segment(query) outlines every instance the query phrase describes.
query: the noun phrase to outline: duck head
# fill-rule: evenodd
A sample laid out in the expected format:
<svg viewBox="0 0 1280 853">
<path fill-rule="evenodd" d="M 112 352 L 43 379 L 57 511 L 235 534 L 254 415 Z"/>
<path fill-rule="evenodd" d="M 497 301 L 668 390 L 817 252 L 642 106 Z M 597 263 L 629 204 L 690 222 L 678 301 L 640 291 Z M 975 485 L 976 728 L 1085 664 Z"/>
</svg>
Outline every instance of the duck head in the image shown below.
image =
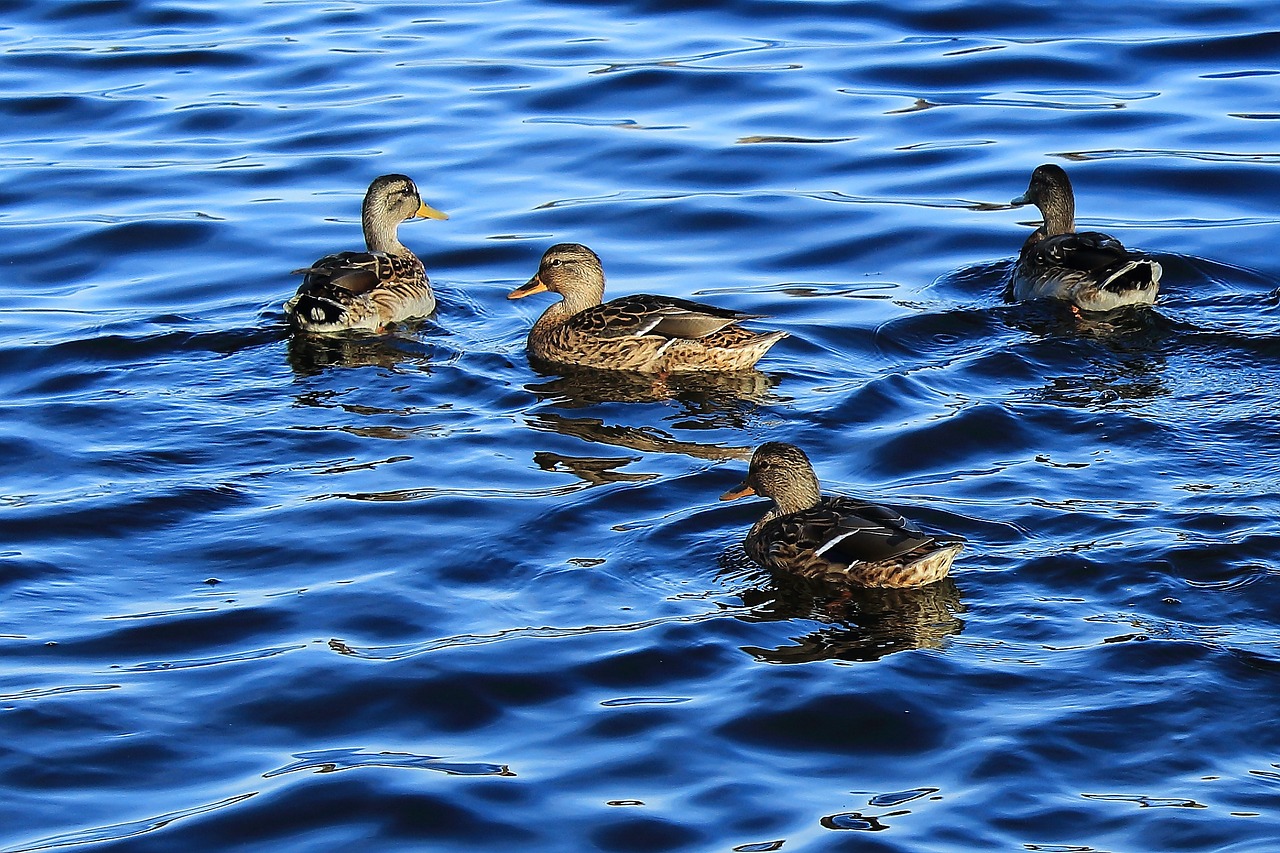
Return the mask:
<svg viewBox="0 0 1280 853">
<path fill-rule="evenodd" d="M 726 501 L 754 494 L 773 499 L 780 513 L 796 512 L 816 505 L 821 498 L 820 487 L 810 461 L 805 453 L 795 445 L 779 442 L 769 442 L 759 446 L 753 454 L 747 476 L 739 485 L 724 493 L 720 499 Z"/>
<path fill-rule="evenodd" d="M 377 177 L 367 189 L 362 208 L 362 224 L 369 250 L 377 252 L 395 252 L 403 249 L 398 240 L 397 229 L 400 223 L 417 217 L 441 220 L 448 219 L 446 214 L 429 206 L 424 203 L 414 182 L 406 175 L 390 174 Z"/>
<path fill-rule="evenodd" d="M 1039 209 L 1043 217 L 1046 237 L 1074 231 L 1074 196 L 1070 181 L 1064 169 L 1055 164 L 1044 164 L 1034 170 L 1027 190 L 1024 194 L 1011 200 L 1010 204 L 1016 207 L 1031 204 Z"/>
<path fill-rule="evenodd" d="M 562 295 L 567 302 L 583 307 L 599 304 L 603 297 L 604 276 L 600 259 L 591 249 L 577 243 L 562 243 L 550 247 L 543 255 L 537 273 L 526 283 L 508 293 L 508 299 L 519 299 L 532 294 L 548 291 Z"/>
</svg>

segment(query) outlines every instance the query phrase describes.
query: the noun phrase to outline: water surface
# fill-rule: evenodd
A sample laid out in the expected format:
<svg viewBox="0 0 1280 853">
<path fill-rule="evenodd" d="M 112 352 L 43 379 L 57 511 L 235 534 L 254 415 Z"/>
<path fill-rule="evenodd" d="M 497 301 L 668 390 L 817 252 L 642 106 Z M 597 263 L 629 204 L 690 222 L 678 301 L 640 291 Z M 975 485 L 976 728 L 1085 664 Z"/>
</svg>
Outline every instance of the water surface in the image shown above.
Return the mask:
<svg viewBox="0 0 1280 853">
<path fill-rule="evenodd" d="M 0 850 L 226 850 L 1011 851 L 1264 851 L 1280 836 L 1280 738 L 1273 723 L 1280 682 L 1280 467 L 1277 63 L 1280 20 L 1273 3 L 1038 6 L 964 3 L 586 3 L 515 0 L 445 4 L 95 0 L 53 3 L 10 2 L 0 33 L 0 220 L 7 276 L 0 290 L 0 780 Z M 661 292 L 770 316 L 759 325 L 791 333 L 752 374 L 723 380 L 627 381 L 537 373 L 524 358 L 524 333 L 547 302 L 503 298 L 558 241 L 584 242 L 603 256 L 611 293 Z M 745 560 L 738 544 L 761 504 L 716 502 L 765 439 L 806 447 L 828 489 L 875 498 L 970 541 L 949 581 L 921 590 L 823 598 L 775 581 Z M 330 251 L 359 248 L 359 200 L 373 176 L 404 171 L 451 220 L 404 226 L 440 291 L 438 315 L 379 339 L 291 339 L 280 312 L 297 268 Z M 1085 326 L 1052 306 L 1003 304 L 1002 283 L 1035 214 L 1006 207 L 1040 162 L 1060 162 L 1074 178 L 1081 222 L 1155 253 L 1166 273 L 1156 309 Z"/>
</svg>

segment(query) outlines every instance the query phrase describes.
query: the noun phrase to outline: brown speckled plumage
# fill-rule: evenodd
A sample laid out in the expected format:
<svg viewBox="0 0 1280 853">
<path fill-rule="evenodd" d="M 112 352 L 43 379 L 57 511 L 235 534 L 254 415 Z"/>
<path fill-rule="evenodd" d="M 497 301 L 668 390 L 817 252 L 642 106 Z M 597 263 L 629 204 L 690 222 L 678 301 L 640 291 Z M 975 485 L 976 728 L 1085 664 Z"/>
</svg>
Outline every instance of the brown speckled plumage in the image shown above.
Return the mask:
<svg viewBox="0 0 1280 853">
<path fill-rule="evenodd" d="M 747 555 L 768 569 L 829 582 L 849 583 L 866 587 L 913 587 L 931 583 L 945 577 L 962 546 L 957 538 L 928 534 L 894 510 L 849 497 L 821 495 L 819 484 L 806 455 L 794 445 L 771 441 L 755 449 L 746 480 L 720 497 L 726 501 L 753 494 L 772 498 L 776 506 L 752 526 L 744 542 Z"/>
<path fill-rule="evenodd" d="M 1045 164 L 1034 170 L 1026 193 L 1010 202 L 1015 205 L 1035 204 L 1042 214 L 1043 224 L 1027 238 L 1020 252 L 1010 283 L 1010 295 L 1017 300 L 1052 298 L 1070 302 L 1082 311 L 1105 312 L 1129 305 L 1152 304 L 1157 296 L 1162 269 L 1159 263 L 1139 252 L 1128 250 L 1115 238 L 1099 232 L 1075 232 L 1074 195 L 1066 172 L 1055 164 Z"/>
<path fill-rule="evenodd" d="M 755 333 L 737 324 L 755 316 L 678 298 L 639 294 L 617 298 L 601 305 L 605 279 L 599 259 L 592 250 L 578 244 L 559 244 L 547 250 L 533 279 L 510 294 L 512 299 L 547 290 L 560 294 L 564 298 L 547 309 L 532 327 L 527 340 L 530 358 L 551 364 L 640 372 L 738 371 L 752 368 L 770 347 L 786 336 L 786 332 Z"/>
<path fill-rule="evenodd" d="M 436 303 L 422 262 L 398 240 L 397 229 L 401 222 L 417 217 L 444 219 L 448 217 L 423 203 L 414 182 L 404 175 L 386 175 L 375 179 L 368 189 L 362 208 L 362 224 L 367 251 L 335 253 L 320 259 L 307 268 L 293 272 L 306 276 L 294 297 L 284 307 L 291 324 L 309 332 L 336 332 L 350 330 L 380 331 L 389 323 L 431 314 Z"/>
</svg>

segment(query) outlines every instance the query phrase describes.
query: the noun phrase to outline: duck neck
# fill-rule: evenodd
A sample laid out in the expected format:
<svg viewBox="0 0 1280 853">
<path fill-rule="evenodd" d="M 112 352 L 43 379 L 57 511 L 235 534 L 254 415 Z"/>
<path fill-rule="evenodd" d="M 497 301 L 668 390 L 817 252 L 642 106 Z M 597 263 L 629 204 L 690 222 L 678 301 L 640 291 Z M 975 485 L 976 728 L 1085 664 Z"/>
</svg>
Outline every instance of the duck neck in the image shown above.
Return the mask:
<svg viewBox="0 0 1280 853">
<path fill-rule="evenodd" d="M 603 281 L 586 281 L 580 286 L 565 289 L 561 304 L 568 317 L 598 305 L 602 303 L 603 293 Z"/>
<path fill-rule="evenodd" d="M 589 283 L 585 287 L 565 287 L 561 293 L 561 300 L 548 307 L 535 324 L 535 330 L 546 330 L 562 324 L 575 315 L 601 303 L 603 291 L 602 285 L 598 286 Z"/>
<path fill-rule="evenodd" d="M 566 322 L 575 312 L 567 310 L 568 300 L 563 298 L 547 308 L 534 324 L 529 333 L 531 338 L 538 335 L 544 334 Z"/>
<path fill-rule="evenodd" d="M 409 250 L 398 241 L 398 223 L 390 221 L 385 215 L 380 215 L 371 202 L 367 200 L 362 210 L 362 227 L 368 251 L 400 255 L 407 254 Z"/>
<path fill-rule="evenodd" d="M 788 482 L 786 488 L 779 490 L 779 493 L 772 495 L 778 514 L 788 514 L 809 509 L 817 505 L 821 500 L 820 488 L 815 475 L 811 471 L 797 472 L 792 480 Z"/>
<path fill-rule="evenodd" d="M 1070 195 L 1055 193 L 1044 201 L 1041 211 L 1044 223 L 1042 227 L 1045 236 L 1049 237 L 1075 232 L 1074 217 L 1074 202 Z"/>
</svg>

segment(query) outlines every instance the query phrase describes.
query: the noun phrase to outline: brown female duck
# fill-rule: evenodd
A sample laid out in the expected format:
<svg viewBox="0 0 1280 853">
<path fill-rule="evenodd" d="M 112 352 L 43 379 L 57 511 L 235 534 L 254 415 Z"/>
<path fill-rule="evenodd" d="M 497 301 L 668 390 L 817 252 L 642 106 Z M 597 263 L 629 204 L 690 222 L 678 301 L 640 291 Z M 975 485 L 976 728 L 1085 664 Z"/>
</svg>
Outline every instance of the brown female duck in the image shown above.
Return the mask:
<svg viewBox="0 0 1280 853">
<path fill-rule="evenodd" d="M 769 441 L 755 450 L 746 480 L 720 497 L 724 501 L 754 494 L 772 498 L 776 505 L 749 530 L 744 543 L 748 556 L 767 569 L 829 582 L 833 581 L 867 587 L 916 587 L 945 578 L 962 545 L 957 538 L 929 535 L 894 510 L 849 497 L 823 496 L 809 459 L 797 446 Z"/>
<path fill-rule="evenodd" d="M 1010 202 L 1015 206 L 1035 204 L 1042 214 L 1043 224 L 1027 238 L 1021 250 L 1012 278 L 1012 296 L 1017 300 L 1053 298 L 1071 302 L 1079 311 L 1106 312 L 1129 305 L 1151 304 L 1155 301 L 1162 272 L 1161 265 L 1149 256 L 1127 249 L 1115 238 L 1099 232 L 1075 232 L 1074 195 L 1066 172 L 1055 164 L 1046 164 L 1034 169 L 1027 192 Z"/>
<path fill-rule="evenodd" d="M 295 296 L 284 305 L 289 322 L 304 331 L 324 333 L 351 330 L 381 331 L 388 323 L 429 315 L 435 308 L 435 298 L 422 262 L 397 239 L 399 223 L 417 217 L 448 219 L 447 215 L 424 204 L 412 179 L 394 173 L 376 178 L 367 190 L 362 207 L 362 225 L 367 251 L 345 252 L 324 256 L 307 268 L 293 271 L 305 277 Z"/>
<path fill-rule="evenodd" d="M 543 254 L 538 273 L 528 282 L 508 294 L 512 300 L 548 290 L 561 295 L 563 300 L 549 307 L 535 323 L 528 335 L 528 351 L 533 358 L 555 365 L 654 373 L 745 370 L 753 367 L 769 348 L 788 334 L 781 331 L 759 334 L 741 327 L 738 322 L 755 316 L 682 299 L 644 294 L 621 297 L 603 304 L 604 276 L 599 256 L 585 246 L 570 243 L 554 245 Z"/>
</svg>

